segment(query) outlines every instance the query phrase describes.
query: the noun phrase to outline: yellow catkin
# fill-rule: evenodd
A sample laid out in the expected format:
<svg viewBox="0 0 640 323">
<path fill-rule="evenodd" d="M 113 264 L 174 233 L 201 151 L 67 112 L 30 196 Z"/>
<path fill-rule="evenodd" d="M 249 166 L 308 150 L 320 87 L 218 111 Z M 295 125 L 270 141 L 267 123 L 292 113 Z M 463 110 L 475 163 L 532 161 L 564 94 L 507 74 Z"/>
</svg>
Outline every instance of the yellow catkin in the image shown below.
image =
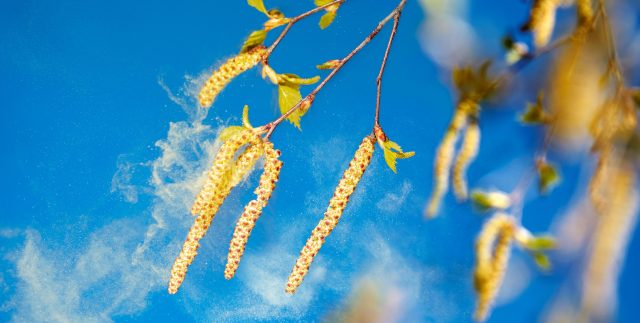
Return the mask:
<svg viewBox="0 0 640 323">
<path fill-rule="evenodd" d="M 450 124 L 437 150 L 434 165 L 434 184 L 433 191 L 425 211 L 428 217 L 433 217 L 438 213 L 441 200 L 448 189 L 449 177 L 454 156 L 456 142 L 460 131 L 466 124 L 471 107 L 475 106 L 475 103 L 464 100 L 460 103 L 455 111 Z"/>
<path fill-rule="evenodd" d="M 581 26 L 585 26 L 589 24 L 592 20 L 593 16 L 593 12 L 591 0 L 576 0 L 576 8 L 578 20 L 578 25 Z"/>
<path fill-rule="evenodd" d="M 258 160 L 264 153 L 263 145 L 261 143 L 252 145 L 246 147 L 242 154 L 237 157 L 234 168 L 229 181 L 229 186 L 234 187 L 238 185 L 244 178 L 253 168 Z"/>
<path fill-rule="evenodd" d="M 611 174 L 611 164 L 616 162 L 611 159 L 611 147 L 603 147 L 600 151 L 597 164 L 589 183 L 588 192 L 591 203 L 597 214 L 601 215 L 606 213 L 607 196 L 606 192 L 610 189 L 609 181 Z"/>
<path fill-rule="evenodd" d="M 474 319 L 478 321 L 483 321 L 487 318 L 493 302 L 501 285 L 506 269 L 510 253 L 511 243 L 515 234 L 516 228 L 512 217 L 501 213 L 497 213 L 484 224 L 483 228 L 476 241 L 476 263 L 474 273 L 474 286 L 477 296 L 477 305 L 474 315 Z"/>
<path fill-rule="evenodd" d="M 363 140 L 338 185 L 326 211 L 323 218 L 314 229 L 302 250 L 290 275 L 285 289 L 286 293 L 293 294 L 302 282 L 309 269 L 312 262 L 322 246 L 326 237 L 330 234 L 337 224 L 352 194 L 370 162 L 374 149 L 375 138 L 372 136 L 367 136 Z"/>
<path fill-rule="evenodd" d="M 468 190 L 466 178 L 466 172 L 468 167 L 473 161 L 477 155 L 479 147 L 481 134 L 477 120 L 471 120 L 465 131 L 461 147 L 453 166 L 453 189 L 457 198 L 462 201 L 467 199 L 468 195 Z"/>
<path fill-rule="evenodd" d="M 527 25 L 528 29 L 532 31 L 535 45 L 538 48 L 543 47 L 549 43 L 552 35 L 555 23 L 555 18 L 557 6 L 557 0 L 535 0 L 531 9 L 529 21 Z"/>
<path fill-rule="evenodd" d="M 620 165 L 609 171 L 608 189 L 600 210 L 601 214 L 595 228 L 589 258 L 583 280 L 581 306 L 581 310 L 586 319 L 600 322 L 611 321 L 611 315 L 615 310 L 618 277 L 622 266 L 629 241 L 637 220 L 638 202 L 638 192 L 636 188 L 636 175 L 632 165 L 627 161 L 621 161 Z"/>
<path fill-rule="evenodd" d="M 237 151 L 244 145 L 248 143 L 253 145 L 260 144 L 261 140 L 260 136 L 249 129 L 242 129 L 230 137 L 220 148 L 208 173 L 206 182 L 193 203 L 191 210 L 192 215 L 196 215 L 204 213 L 211 213 L 215 214 L 222 203 L 227 194 L 224 193 L 229 183 L 230 177 L 234 178 L 231 172 L 233 159 Z"/>
<path fill-rule="evenodd" d="M 257 65 L 265 56 L 267 49 L 263 46 L 258 46 L 244 53 L 241 53 L 223 63 L 217 70 L 215 70 L 203 86 L 199 94 L 199 101 L 201 106 L 205 108 L 210 107 L 216 97 L 231 80 L 243 72 Z"/>
<path fill-rule="evenodd" d="M 206 233 L 217 210 L 227 196 L 230 192 L 229 179 L 230 165 L 237 150 L 243 145 L 247 143 L 258 143 L 261 137 L 248 129 L 244 129 L 234 134 L 226 141 L 222 145 L 215 158 L 204 187 L 196 199 L 192 211 L 196 210 L 194 213 L 198 215 L 188 233 L 182 248 L 172 267 L 168 290 L 170 294 L 176 293 L 184 279 L 189 265 L 193 262 L 199 247 L 199 242 Z"/>
<path fill-rule="evenodd" d="M 264 144 L 265 156 L 265 167 L 258 186 L 254 193 L 258 196 L 256 199 L 249 202 L 245 207 L 243 212 L 236 225 L 230 245 L 227 262 L 225 270 L 225 279 L 232 279 L 238 267 L 246 245 L 252 230 L 271 196 L 278 180 L 281 168 L 283 163 L 278 159 L 280 152 L 274 149 L 272 143 L 267 142 Z"/>
</svg>

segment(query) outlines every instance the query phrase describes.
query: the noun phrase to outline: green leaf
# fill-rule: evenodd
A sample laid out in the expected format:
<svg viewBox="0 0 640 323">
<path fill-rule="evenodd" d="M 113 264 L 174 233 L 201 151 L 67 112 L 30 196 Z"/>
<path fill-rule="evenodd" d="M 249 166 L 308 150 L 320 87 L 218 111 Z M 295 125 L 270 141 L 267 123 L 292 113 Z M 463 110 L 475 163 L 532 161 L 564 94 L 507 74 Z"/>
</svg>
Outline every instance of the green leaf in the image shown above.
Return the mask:
<svg viewBox="0 0 640 323">
<path fill-rule="evenodd" d="M 409 158 L 415 155 L 415 152 L 403 152 L 401 147 L 396 143 L 390 140 L 383 143 L 383 149 L 384 157 L 385 161 L 391 170 L 395 173 L 397 173 L 396 167 L 397 159 L 404 159 Z"/>
<path fill-rule="evenodd" d="M 321 29 L 326 29 L 334 20 L 336 16 L 336 11 L 328 11 L 324 14 L 323 14 L 321 18 L 320 17 L 319 25 Z"/>
<path fill-rule="evenodd" d="M 476 208 L 479 212 L 485 212 L 491 209 L 504 209 L 508 208 L 511 204 L 510 197 L 506 193 L 499 191 L 495 191 L 487 192 L 479 190 L 474 190 L 471 194 L 471 200 Z"/>
<path fill-rule="evenodd" d="M 241 126 L 229 126 L 221 131 L 218 137 L 218 139 L 222 141 L 226 141 L 232 136 L 245 128 Z"/>
<path fill-rule="evenodd" d="M 256 47 L 257 46 L 262 45 L 267 35 L 267 31 L 263 30 L 258 30 L 252 32 L 245 41 L 241 49 L 241 53 L 244 53 Z"/>
<path fill-rule="evenodd" d="M 300 86 L 313 84 L 319 81 L 321 77 L 317 76 L 310 78 L 302 78 L 295 74 L 287 73 L 277 74 L 279 98 L 279 104 L 282 115 L 287 112 L 299 102 L 303 99 L 300 92 Z M 299 129 L 300 129 L 300 119 L 308 111 L 308 106 L 306 107 L 301 107 L 296 110 L 287 117 L 287 120 Z"/>
<path fill-rule="evenodd" d="M 321 18 L 319 22 L 320 29 L 326 29 L 334 20 L 336 16 L 336 13 L 340 6 L 340 3 L 328 6 L 324 8 L 326 12 Z M 314 2 L 317 7 L 325 6 L 334 0 L 315 0 Z"/>
<path fill-rule="evenodd" d="M 557 248 L 557 243 L 555 239 L 551 236 L 537 236 L 539 237 L 534 237 L 530 239 L 526 242 L 525 248 L 534 251 L 541 251 L 546 250 L 553 249 Z"/>
<path fill-rule="evenodd" d="M 249 120 L 248 113 L 249 109 L 249 105 L 245 105 L 243 111 L 242 118 L 242 122 L 244 127 L 252 129 L 253 128 Z"/>
<path fill-rule="evenodd" d="M 247 0 L 247 2 L 250 6 L 263 13 L 268 16 L 268 12 L 263 2 L 263 0 Z"/>
<path fill-rule="evenodd" d="M 541 161 L 543 162 L 539 162 L 537 166 L 539 178 L 539 191 L 542 193 L 546 193 L 555 186 L 557 185 L 560 180 L 560 176 L 555 167 L 545 161 Z"/>
<path fill-rule="evenodd" d="M 502 38 L 501 43 L 504 49 L 509 50 L 513 48 L 516 42 L 512 36 L 511 35 L 507 35 Z"/>
<path fill-rule="evenodd" d="M 269 20 L 264 23 L 264 29 L 267 31 L 271 30 L 278 27 L 288 23 L 290 22 L 290 19 L 283 16 L 283 17 L 270 18 Z M 275 10 L 274 8 L 272 11 Z"/>
<path fill-rule="evenodd" d="M 526 110 L 520 117 L 520 122 L 531 125 L 535 124 L 539 124 L 548 123 L 550 118 L 548 114 L 544 111 L 542 103 L 543 99 L 543 92 L 539 93 L 537 98 L 536 103 L 531 103 L 527 104 Z"/>
<path fill-rule="evenodd" d="M 316 66 L 316 68 L 320 70 L 324 70 L 335 69 L 341 62 L 341 60 L 333 59 L 335 60 L 330 60 L 321 64 Z"/>
<path fill-rule="evenodd" d="M 295 74 L 287 73 L 283 73 L 285 74 L 278 74 L 279 79 L 279 83 L 282 84 L 293 86 L 294 85 L 308 85 L 316 83 L 320 80 L 320 76 L 316 76 L 311 78 L 302 78 Z"/>
<path fill-rule="evenodd" d="M 284 13 L 277 9 L 272 9 L 268 11 L 267 14 L 271 19 L 275 19 L 280 20 L 285 18 L 285 17 Z"/>
<path fill-rule="evenodd" d="M 473 203 L 476 208 L 481 212 L 485 212 L 491 209 L 492 205 L 487 194 L 481 191 L 473 191 L 470 196 Z"/>
<path fill-rule="evenodd" d="M 547 118 L 546 114 L 543 110 L 541 105 L 537 104 L 533 104 L 529 103 L 527 106 L 526 110 L 520 117 L 520 122 L 532 125 L 545 123 L 545 119 Z"/>
<path fill-rule="evenodd" d="M 279 103 L 281 112 L 283 115 L 303 99 L 300 92 L 300 86 L 313 84 L 319 81 L 321 77 L 317 76 L 310 78 L 302 78 L 295 74 L 287 73 L 277 74 L 278 83 Z M 301 107 L 297 109 L 286 118 L 290 122 L 300 130 L 300 119 L 308 111 L 308 106 L 306 107 Z"/>
<path fill-rule="evenodd" d="M 475 70 L 470 66 L 458 67 L 454 68 L 452 75 L 453 82 L 460 95 L 461 99 L 471 99 L 475 101 L 483 100 L 492 96 L 499 90 L 495 82 L 494 78 L 489 75 L 489 69 L 492 63 L 490 60 L 485 61 Z"/>
<path fill-rule="evenodd" d="M 281 113 L 284 114 L 302 100 L 302 97 L 299 89 L 299 85 L 293 84 L 281 84 L 278 86 L 279 100 L 279 104 Z M 299 129 L 301 129 L 300 124 L 300 120 L 305 111 L 301 111 L 301 109 L 298 109 L 286 118 L 286 119 Z"/>
<path fill-rule="evenodd" d="M 535 263 L 541 270 L 546 271 L 550 270 L 551 266 L 551 263 L 549 259 L 544 253 L 540 252 L 535 252 L 531 255 L 533 255 L 534 261 Z"/>
</svg>

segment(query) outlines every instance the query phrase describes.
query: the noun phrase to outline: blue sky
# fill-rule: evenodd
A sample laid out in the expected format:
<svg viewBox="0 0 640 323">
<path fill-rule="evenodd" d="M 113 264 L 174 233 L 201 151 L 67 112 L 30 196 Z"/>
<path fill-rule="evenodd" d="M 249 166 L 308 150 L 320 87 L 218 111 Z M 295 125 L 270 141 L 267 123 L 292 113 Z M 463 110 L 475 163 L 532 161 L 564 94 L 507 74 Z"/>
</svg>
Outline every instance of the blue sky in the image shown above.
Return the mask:
<svg viewBox="0 0 640 323">
<path fill-rule="evenodd" d="M 418 1 L 408 1 L 384 78 L 381 121 L 387 134 L 417 156 L 399 162 L 397 176 L 387 168 L 378 150 L 336 230 L 332 233 L 298 293 L 292 297 L 283 294 L 284 285 L 301 247 L 324 211 L 338 181 L 362 138 L 371 132 L 375 102 L 375 81 L 389 28 L 361 52 L 320 93 L 302 123 L 302 132 L 284 123 L 271 138 L 281 152 L 284 165 L 275 193 L 254 231 L 236 278 L 227 282 L 223 276 L 226 253 L 236 219 L 257 183 L 256 173 L 234 191 L 219 212 L 178 295 L 165 293 L 170 269 L 193 218 L 187 212 L 217 145 L 216 134 L 222 127 L 239 123 L 243 105 L 248 104 L 253 125 L 264 124 L 278 116 L 276 90 L 253 69 L 230 83 L 206 116 L 198 115 L 193 95 L 202 76 L 238 51 L 245 36 L 262 24 L 264 17 L 241 1 L 136 2 L 118 1 L 5 1 L 0 3 L 0 92 L 4 100 L 0 109 L 0 171 L 2 175 L 0 206 L 0 321 L 30 322 L 181 321 L 316 321 L 339 309 L 357 288 L 373 280 L 389 313 L 404 322 L 463 322 L 471 319 L 474 303 L 472 283 L 473 241 L 485 218 L 447 195 L 440 217 L 427 223 L 421 214 L 431 189 L 433 154 L 448 123 L 455 100 L 448 77 L 448 69 L 431 50 L 446 39 L 462 57 L 501 57 L 500 40 L 505 31 L 515 30 L 527 15 L 525 2 L 451 1 L 450 8 L 455 28 L 474 32 L 464 43 L 432 32 L 427 23 L 443 17 L 426 16 Z M 395 1 L 377 2 L 350 0 L 340 10 L 336 23 L 324 31 L 317 29 L 317 16 L 298 23 L 269 60 L 276 70 L 305 76 L 322 75 L 314 65 L 346 55 L 395 5 Z M 482 147 L 468 174 L 472 186 L 510 190 L 529 167 L 542 133 L 514 122 L 519 108 L 534 98 L 537 91 L 521 91 L 498 109 L 486 109 L 482 116 Z M 556 267 L 549 275 L 538 272 L 527 255 L 516 250 L 492 321 L 537 321 L 551 307 L 557 294 L 572 285 L 581 259 L 552 255 Z M 555 154 L 565 180 L 550 196 L 529 195 L 524 211 L 524 225 L 534 232 L 552 231 L 561 225 L 554 221 L 577 207 L 591 163 Z M 637 316 L 634 301 L 640 278 L 631 276 L 640 269 L 640 260 L 629 256 L 621 274 L 618 320 L 627 323 Z M 266 1 L 291 16 L 314 5 L 309 1 Z M 543 61 L 534 63 L 518 80 L 533 76 L 544 68 Z M 632 256 L 640 250 L 640 239 L 634 233 L 627 252 Z"/>
</svg>

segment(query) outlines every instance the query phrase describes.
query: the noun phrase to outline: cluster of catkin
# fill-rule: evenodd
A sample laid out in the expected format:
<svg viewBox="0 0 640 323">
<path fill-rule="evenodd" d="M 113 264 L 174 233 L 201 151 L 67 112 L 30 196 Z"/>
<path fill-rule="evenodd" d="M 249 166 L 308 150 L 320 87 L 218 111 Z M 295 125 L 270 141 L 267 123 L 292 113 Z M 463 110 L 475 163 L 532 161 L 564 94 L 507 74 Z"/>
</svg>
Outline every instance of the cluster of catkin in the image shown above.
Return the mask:
<svg viewBox="0 0 640 323">
<path fill-rule="evenodd" d="M 283 162 L 278 159 L 280 152 L 274 148 L 272 142 L 266 142 L 264 146 L 265 164 L 263 173 L 260 178 L 259 185 L 254 192 L 258 197 L 251 201 L 246 205 L 242 214 L 237 222 L 231 242 L 228 255 L 228 259 L 225 270 L 225 278 L 230 279 L 234 276 L 251 232 L 272 194 L 279 177 Z"/>
<path fill-rule="evenodd" d="M 475 247 L 476 255 L 476 261 L 474 273 L 474 286 L 477 296 L 477 305 L 474 315 L 474 319 L 478 321 L 485 321 L 500 287 L 506 270 L 511 249 L 511 245 L 516 232 L 516 226 L 512 217 L 503 213 L 497 213 L 490 218 L 484 225 L 476 241 Z"/>
<path fill-rule="evenodd" d="M 265 205 L 272 192 L 282 164 L 277 159 L 279 152 L 273 149 L 273 144 L 262 139 L 259 133 L 250 128 L 238 127 L 228 137 L 220 148 L 207 175 L 207 179 L 202 189 L 197 196 L 191 210 L 192 214 L 197 216 L 188 234 L 181 251 L 172 268 L 168 291 L 172 294 L 176 293 L 184 279 L 189 265 L 194 261 L 199 245 L 199 241 L 203 238 L 219 208 L 231 191 L 253 168 L 258 159 L 265 153 L 267 161 L 267 166 L 261 180 L 269 181 L 269 185 L 261 183 L 257 191 L 260 209 Z M 236 154 L 243 146 L 247 148 L 235 159 Z M 244 238 L 249 238 L 247 233 Z"/>
<path fill-rule="evenodd" d="M 450 174 L 452 171 L 454 193 L 459 200 L 466 200 L 468 196 L 468 191 L 466 179 L 466 170 L 476 157 L 478 151 L 480 140 L 480 130 L 477 117 L 479 108 L 478 104 L 474 100 L 468 99 L 462 99 L 456 107 L 453 117 L 447 130 L 437 150 L 434 165 L 434 187 L 426 209 L 426 215 L 433 218 L 438 212 L 441 201 L 448 189 L 449 179 Z M 455 147 L 461 132 L 463 135 L 462 143 L 456 158 L 455 151 Z"/>
<path fill-rule="evenodd" d="M 285 289 L 286 293 L 293 294 L 302 282 L 309 269 L 310 266 L 326 239 L 336 226 L 351 196 L 358 184 L 370 162 L 375 148 L 375 138 L 371 135 L 364 138 L 338 185 L 331 200 L 322 220 L 318 224 L 312 232 L 301 252 L 289 277 Z"/>
<path fill-rule="evenodd" d="M 211 106 L 216 97 L 232 79 L 249 69 L 255 66 L 261 61 L 263 60 L 267 52 L 266 46 L 259 45 L 243 53 L 241 53 L 229 59 L 216 70 L 212 74 L 205 83 L 201 89 L 198 97 L 201 106 L 207 108 Z"/>
</svg>

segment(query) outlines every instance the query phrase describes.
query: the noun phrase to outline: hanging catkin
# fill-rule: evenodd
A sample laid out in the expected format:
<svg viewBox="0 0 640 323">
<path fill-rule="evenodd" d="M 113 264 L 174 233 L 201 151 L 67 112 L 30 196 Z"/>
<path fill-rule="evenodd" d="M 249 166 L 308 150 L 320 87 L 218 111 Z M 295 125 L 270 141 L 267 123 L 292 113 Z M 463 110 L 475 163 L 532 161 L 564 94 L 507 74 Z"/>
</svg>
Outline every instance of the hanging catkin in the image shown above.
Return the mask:
<svg viewBox="0 0 640 323">
<path fill-rule="evenodd" d="M 484 321 L 487 317 L 493 302 L 501 285 L 506 269 L 510 253 L 511 244 L 516 230 L 512 217 L 502 213 L 497 213 L 485 223 L 476 241 L 475 249 L 476 251 L 476 262 L 474 274 L 474 286 L 477 297 L 477 305 L 474 315 L 474 319 L 478 321 Z"/>
<path fill-rule="evenodd" d="M 244 178 L 253 168 L 258 160 L 264 153 L 263 145 L 261 143 L 252 145 L 246 147 L 242 154 L 237 157 L 229 183 L 230 187 L 234 187 L 238 185 Z"/>
<path fill-rule="evenodd" d="M 193 261 L 196 255 L 200 240 L 206 233 L 219 207 L 230 192 L 231 188 L 229 182 L 232 173 L 231 164 L 236 151 L 242 146 L 248 143 L 253 144 L 259 144 L 261 140 L 259 135 L 248 129 L 244 128 L 236 132 L 227 139 L 220 148 L 215 158 L 212 166 L 208 174 L 208 178 L 202 190 L 199 194 L 192 208 L 192 212 L 198 215 L 188 233 L 180 253 L 176 259 L 172 268 L 168 291 L 171 294 L 175 294 L 185 278 L 188 267 Z"/>
<path fill-rule="evenodd" d="M 258 197 L 254 200 L 250 201 L 245 207 L 243 212 L 236 225 L 230 245 L 227 262 L 225 270 L 225 278 L 230 279 L 234 276 L 245 249 L 246 244 L 254 226 L 271 196 L 278 180 L 280 171 L 283 163 L 278 159 L 280 152 L 274 149 L 271 142 L 264 143 L 265 159 L 265 167 L 258 187 L 254 192 Z"/>
<path fill-rule="evenodd" d="M 261 45 L 254 48 L 244 53 L 241 53 L 228 60 L 224 63 L 216 70 L 212 74 L 202 87 L 199 94 L 199 101 L 201 106 L 205 108 L 210 107 L 216 97 L 233 78 L 258 64 L 264 57 L 267 51 L 265 47 Z"/>
<path fill-rule="evenodd" d="M 528 22 L 524 29 L 529 30 L 533 33 L 534 43 L 537 49 L 546 46 L 549 42 L 551 38 L 555 24 L 555 17 L 558 4 L 558 0 L 535 0 L 530 11 L 530 17 Z"/>
<path fill-rule="evenodd" d="M 192 206 L 191 211 L 192 215 L 207 213 L 214 215 L 228 194 L 223 194 L 226 192 L 230 182 L 234 176 L 232 170 L 233 159 L 237 151 L 244 145 L 248 143 L 251 145 L 260 145 L 262 140 L 259 135 L 246 128 L 242 128 L 231 136 L 228 140 L 223 143 L 215 157 L 211 167 L 208 173 L 207 178 L 203 187 L 197 196 Z"/>
<path fill-rule="evenodd" d="M 477 104 L 470 100 L 462 100 L 457 106 L 449 126 L 439 146 L 438 146 L 434 163 L 434 184 L 432 193 L 426 209 L 426 216 L 431 217 L 436 216 L 439 210 L 441 201 L 448 189 L 449 180 L 453 158 L 455 153 L 455 145 L 461 130 L 466 124 L 468 120 L 469 113 L 477 108 Z"/>
<path fill-rule="evenodd" d="M 467 126 L 462 140 L 462 144 L 453 166 L 453 189 L 457 198 L 462 201 L 466 200 L 468 196 L 468 187 L 466 179 L 466 172 L 468 167 L 473 161 L 477 155 L 480 141 L 480 129 L 477 120 L 471 120 Z"/>
<path fill-rule="evenodd" d="M 286 293 L 293 294 L 297 289 L 303 280 L 308 271 L 310 266 L 323 244 L 326 237 L 330 234 L 337 224 L 349 200 L 349 198 L 354 191 L 366 169 L 370 163 L 374 149 L 375 138 L 372 136 L 367 136 L 363 140 L 338 185 L 330 201 L 329 206 L 322 219 L 314 229 L 302 250 L 290 275 L 285 289 Z"/>
<path fill-rule="evenodd" d="M 638 194 L 635 168 L 626 160 L 619 160 L 616 166 L 611 165 L 608 171 L 607 190 L 603 192 L 602 203 L 597 211 L 601 214 L 596 220 L 596 225 L 592 235 L 592 242 L 588 257 L 582 284 L 581 311 L 593 321 L 602 322 L 611 320 L 615 305 L 617 283 L 633 230 L 637 221 L 638 205 Z"/>
</svg>

